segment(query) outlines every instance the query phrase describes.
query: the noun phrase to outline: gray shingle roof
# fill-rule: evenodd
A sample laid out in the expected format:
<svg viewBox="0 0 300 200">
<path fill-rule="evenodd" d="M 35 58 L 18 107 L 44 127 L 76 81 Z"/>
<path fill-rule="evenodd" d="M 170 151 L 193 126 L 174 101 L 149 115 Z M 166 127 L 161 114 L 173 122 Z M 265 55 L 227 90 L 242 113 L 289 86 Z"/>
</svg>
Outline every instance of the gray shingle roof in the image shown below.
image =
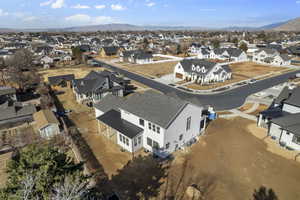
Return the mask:
<svg viewBox="0 0 300 200">
<path fill-rule="evenodd" d="M 11 106 L 4 108 L 0 108 L 0 113 L 1 113 L 0 117 L 0 121 L 5 120 L 12 119 L 24 116 L 31 115 L 36 112 L 36 110 L 35 106 L 30 104 L 31 105 L 26 105 L 22 107 L 15 106 Z"/>
<path fill-rule="evenodd" d="M 286 85 L 286 88 L 285 86 L 279 95 L 275 100 L 274 103 L 279 104 L 281 104 L 284 100 L 288 99 L 288 98 L 290 95 L 292 90 L 290 90 Z"/>
<path fill-rule="evenodd" d="M 114 110 L 110 110 L 101 116 L 96 119 L 98 120 L 109 126 L 125 135 L 130 138 L 133 138 L 138 135 L 143 131 L 143 129 L 125 120 L 121 119 L 121 115 L 119 111 Z"/>
<path fill-rule="evenodd" d="M 296 87 L 298 88 L 295 88 L 292 92 L 290 96 L 286 101 L 285 99 L 285 103 L 290 104 L 295 106 L 300 107 L 300 87 Z"/>
<path fill-rule="evenodd" d="M 125 102 L 125 98 L 117 96 L 115 96 L 110 94 L 106 96 L 98 103 L 94 104 L 94 107 L 99 110 L 105 113 L 106 112 L 113 109 L 115 110 L 119 110 L 119 107 Z"/>
<path fill-rule="evenodd" d="M 63 75 L 48 77 L 48 82 L 49 80 L 50 85 L 56 85 L 60 83 L 62 83 L 60 82 L 64 80 L 67 81 L 71 81 L 75 79 L 75 78 L 74 74 L 65 74 L 67 75 Z"/>
<path fill-rule="evenodd" d="M 287 127 L 292 125 L 299 124 L 300 122 L 300 113 L 298 113 L 294 114 L 284 115 L 284 116 L 273 119 L 272 118 L 272 122 L 279 125 L 283 127 Z"/>
<path fill-rule="evenodd" d="M 94 79 L 78 79 L 74 80 L 74 84 L 76 87 L 75 91 L 76 90 L 79 94 L 85 94 L 89 93 L 94 92 L 98 89 L 105 83 L 106 80 L 103 76 L 102 78 Z"/>
<path fill-rule="evenodd" d="M 185 72 L 189 72 L 190 73 L 192 72 L 197 74 L 201 76 L 204 76 L 211 72 L 210 71 L 214 69 L 217 64 L 218 66 L 218 63 L 210 62 L 205 60 L 197 59 L 184 59 L 186 60 L 182 60 L 180 63 L 183 68 Z M 219 66 L 223 69 L 219 69 L 216 73 L 215 71 L 215 74 L 221 73 L 224 70 L 229 73 L 231 70 L 229 66 L 227 65 L 221 65 Z M 199 66 L 201 70 L 204 66 L 205 71 L 199 70 L 193 70 L 192 67 L 193 65 L 197 67 L 198 66 Z"/>
<path fill-rule="evenodd" d="M 166 129 L 170 123 L 183 109 L 188 103 L 179 99 L 174 98 L 152 91 L 148 91 L 142 94 L 135 94 L 129 97 L 120 107 L 120 108 L 133 114 L 144 119 L 152 122 Z"/>
<path fill-rule="evenodd" d="M 281 117 L 274 119 L 270 120 L 274 123 L 282 127 L 282 129 L 289 131 L 297 135 L 300 135 L 300 113 L 296 113 L 298 114 L 291 114 Z"/>
<path fill-rule="evenodd" d="M 285 61 L 289 61 L 290 59 L 290 57 L 286 54 L 281 54 L 280 57 Z"/>
<path fill-rule="evenodd" d="M 202 75 L 204 75 L 210 72 L 217 64 L 218 63 L 210 62 L 205 60 L 197 59 L 185 59 L 180 62 L 180 63 L 183 68 L 185 72 L 190 72 L 198 73 Z M 200 68 L 204 67 L 206 70 L 206 72 L 205 73 L 194 71 L 192 69 L 193 64 L 195 66 L 199 66 Z"/>
<path fill-rule="evenodd" d="M 15 88 L 1 87 L 0 88 L 0 96 L 3 95 L 17 94 L 16 93 L 16 89 Z"/>
</svg>

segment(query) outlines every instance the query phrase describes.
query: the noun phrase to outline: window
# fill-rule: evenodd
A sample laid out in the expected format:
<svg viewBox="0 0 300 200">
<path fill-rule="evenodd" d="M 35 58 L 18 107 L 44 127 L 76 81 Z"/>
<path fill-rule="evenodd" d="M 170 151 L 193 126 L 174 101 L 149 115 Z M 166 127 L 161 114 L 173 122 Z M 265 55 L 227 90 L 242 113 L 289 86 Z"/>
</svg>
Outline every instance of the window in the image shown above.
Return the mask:
<svg viewBox="0 0 300 200">
<path fill-rule="evenodd" d="M 155 125 L 153 123 L 152 128 L 152 130 L 155 131 Z"/>
<path fill-rule="evenodd" d="M 290 133 L 288 132 L 285 133 L 288 135 L 290 135 Z"/>
<path fill-rule="evenodd" d="M 200 129 L 203 129 L 205 125 L 205 120 L 202 120 L 200 125 Z"/>
<path fill-rule="evenodd" d="M 292 142 L 293 141 L 295 143 L 300 145 L 300 137 L 295 135 L 294 134 Z"/>
<path fill-rule="evenodd" d="M 183 138 L 183 134 L 182 133 L 179 137 L 180 142 Z"/>
<path fill-rule="evenodd" d="M 190 130 L 191 126 L 191 117 L 188 117 L 187 120 L 186 127 L 186 131 Z"/>
<path fill-rule="evenodd" d="M 160 133 L 160 127 L 157 127 L 156 131 L 157 129 L 157 133 Z"/>
<path fill-rule="evenodd" d="M 159 148 L 159 144 L 155 141 L 153 141 L 153 148 L 158 149 Z"/>
<path fill-rule="evenodd" d="M 166 145 L 166 149 L 168 149 L 170 147 L 170 143 L 167 143 Z"/>
<path fill-rule="evenodd" d="M 126 137 L 126 145 L 129 146 L 129 141 Z"/>
<path fill-rule="evenodd" d="M 152 140 L 149 138 L 147 138 L 147 145 L 151 146 L 152 148 Z"/>
<path fill-rule="evenodd" d="M 151 123 L 148 123 L 148 127 L 150 131 L 151 129 Z"/>
<path fill-rule="evenodd" d="M 139 124 L 142 126 L 144 126 L 144 120 L 143 119 L 139 119 Z"/>
<path fill-rule="evenodd" d="M 119 136 L 119 140 L 122 142 L 123 142 L 121 133 Z"/>
<path fill-rule="evenodd" d="M 138 138 L 138 144 L 141 144 L 142 138 L 140 135 Z"/>
<path fill-rule="evenodd" d="M 137 138 L 134 138 L 134 146 L 137 146 Z"/>
</svg>

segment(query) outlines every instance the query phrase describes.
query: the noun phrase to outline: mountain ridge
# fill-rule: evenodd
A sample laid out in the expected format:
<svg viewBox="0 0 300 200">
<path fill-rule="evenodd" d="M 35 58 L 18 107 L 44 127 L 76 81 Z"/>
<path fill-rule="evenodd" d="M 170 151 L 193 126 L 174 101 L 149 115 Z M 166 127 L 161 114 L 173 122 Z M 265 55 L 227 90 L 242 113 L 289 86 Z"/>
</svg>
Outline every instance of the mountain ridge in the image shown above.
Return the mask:
<svg viewBox="0 0 300 200">
<path fill-rule="evenodd" d="M 219 30 L 228 31 L 257 31 L 261 30 L 280 31 L 300 31 L 300 17 L 288 21 L 275 23 L 266 25 L 259 27 L 244 27 L 234 26 L 222 28 L 211 28 L 196 26 L 157 26 L 153 25 L 141 26 L 137 25 L 116 23 L 112 24 L 91 25 L 85 26 L 77 26 L 62 28 L 47 28 L 25 29 L 1 28 L 0 27 L 0 32 L 85 32 L 108 31 L 143 31 L 150 30 L 148 31 L 163 30 L 167 30 L 171 31 L 172 30 L 177 31 L 181 30 L 194 31 L 215 31 Z"/>
</svg>

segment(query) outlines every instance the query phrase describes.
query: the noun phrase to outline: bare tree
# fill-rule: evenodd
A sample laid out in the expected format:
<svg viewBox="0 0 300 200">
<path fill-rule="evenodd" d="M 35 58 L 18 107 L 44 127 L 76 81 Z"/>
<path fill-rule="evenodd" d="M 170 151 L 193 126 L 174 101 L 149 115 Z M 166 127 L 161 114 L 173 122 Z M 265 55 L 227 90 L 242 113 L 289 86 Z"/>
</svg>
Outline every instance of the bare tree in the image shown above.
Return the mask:
<svg viewBox="0 0 300 200">
<path fill-rule="evenodd" d="M 52 194 L 51 200 L 79 200 L 84 198 L 84 197 L 88 192 L 88 181 L 84 181 L 82 180 L 78 177 L 74 178 L 70 177 L 66 177 L 63 183 L 56 185 L 53 190 L 53 196 Z"/>
<path fill-rule="evenodd" d="M 35 181 L 35 177 L 31 174 L 27 174 L 25 179 L 22 181 L 21 186 L 22 184 L 21 194 L 21 196 L 20 194 L 22 200 L 28 200 L 32 199 L 33 187 L 34 189 Z"/>
<path fill-rule="evenodd" d="M 7 66 L 6 65 L 4 58 L 1 57 L 0 60 L 0 69 L 1 73 L 0 71 L 1 74 L 1 78 L 3 85 L 6 85 L 5 76 L 5 71 Z"/>
<path fill-rule="evenodd" d="M 36 72 L 35 66 L 33 62 L 34 60 L 33 54 L 27 49 L 21 49 L 16 52 L 14 56 L 11 57 L 8 61 L 8 65 L 10 80 L 18 85 L 20 89 L 24 89 L 26 86 L 31 84 L 40 82 L 40 77 Z"/>
</svg>

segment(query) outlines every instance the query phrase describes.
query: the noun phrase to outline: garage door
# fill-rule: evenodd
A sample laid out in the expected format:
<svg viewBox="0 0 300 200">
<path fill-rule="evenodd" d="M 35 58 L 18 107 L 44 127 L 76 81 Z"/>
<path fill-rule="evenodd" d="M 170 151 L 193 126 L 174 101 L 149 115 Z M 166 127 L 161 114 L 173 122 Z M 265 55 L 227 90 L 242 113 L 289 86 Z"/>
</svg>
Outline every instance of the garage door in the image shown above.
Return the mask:
<svg viewBox="0 0 300 200">
<path fill-rule="evenodd" d="M 179 73 L 176 73 L 176 78 L 183 79 L 183 75 Z"/>
</svg>

